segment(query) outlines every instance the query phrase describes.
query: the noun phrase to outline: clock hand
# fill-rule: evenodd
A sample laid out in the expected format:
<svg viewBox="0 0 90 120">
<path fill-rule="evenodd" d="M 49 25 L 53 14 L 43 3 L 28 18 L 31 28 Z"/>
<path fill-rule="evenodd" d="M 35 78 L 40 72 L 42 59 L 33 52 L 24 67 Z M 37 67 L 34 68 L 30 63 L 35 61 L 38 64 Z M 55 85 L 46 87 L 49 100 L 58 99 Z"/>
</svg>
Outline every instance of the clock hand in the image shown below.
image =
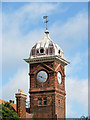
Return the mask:
<svg viewBox="0 0 90 120">
<path fill-rule="evenodd" d="M 38 76 L 42 78 L 42 76 L 40 75 Z"/>
<path fill-rule="evenodd" d="M 46 79 L 46 78 L 42 76 L 42 78 Z"/>
<path fill-rule="evenodd" d="M 46 79 L 46 78 L 40 75 L 38 76 L 45 79 Z"/>
</svg>

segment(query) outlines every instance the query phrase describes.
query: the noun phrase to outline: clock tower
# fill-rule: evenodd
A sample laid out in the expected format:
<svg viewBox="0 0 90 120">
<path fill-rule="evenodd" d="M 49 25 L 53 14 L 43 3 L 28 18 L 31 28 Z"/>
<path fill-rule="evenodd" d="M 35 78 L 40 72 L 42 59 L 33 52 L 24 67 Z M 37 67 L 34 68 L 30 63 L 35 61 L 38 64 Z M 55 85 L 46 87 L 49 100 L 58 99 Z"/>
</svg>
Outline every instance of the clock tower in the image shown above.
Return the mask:
<svg viewBox="0 0 90 120">
<path fill-rule="evenodd" d="M 47 29 L 46 29 L 44 38 L 36 43 L 32 48 L 30 53 L 30 57 L 27 59 L 24 60 L 28 63 L 29 63 L 29 67 L 30 83 L 30 87 L 29 91 L 30 95 L 30 113 L 33 113 L 36 119 L 37 118 L 64 118 L 66 117 L 65 108 L 65 94 L 66 96 L 65 87 L 65 66 L 69 64 L 69 62 L 64 59 L 64 54 L 62 50 L 58 45 L 53 42 L 49 36 L 49 33 Z"/>
</svg>

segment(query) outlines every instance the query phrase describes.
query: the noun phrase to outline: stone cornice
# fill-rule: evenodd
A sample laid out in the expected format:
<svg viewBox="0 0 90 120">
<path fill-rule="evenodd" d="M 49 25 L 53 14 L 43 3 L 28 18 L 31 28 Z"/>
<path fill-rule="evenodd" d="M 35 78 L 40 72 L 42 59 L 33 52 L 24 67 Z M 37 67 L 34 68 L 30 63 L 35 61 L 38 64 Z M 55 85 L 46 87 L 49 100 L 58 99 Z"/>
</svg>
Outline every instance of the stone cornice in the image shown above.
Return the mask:
<svg viewBox="0 0 90 120">
<path fill-rule="evenodd" d="M 50 56 L 46 57 L 42 57 L 38 58 L 39 57 L 35 58 L 30 58 L 24 59 L 26 62 L 32 64 L 33 63 L 37 63 L 38 62 L 39 63 L 44 62 L 55 61 L 62 64 L 64 66 L 69 65 L 67 64 L 71 64 L 69 62 L 59 56 Z"/>
</svg>

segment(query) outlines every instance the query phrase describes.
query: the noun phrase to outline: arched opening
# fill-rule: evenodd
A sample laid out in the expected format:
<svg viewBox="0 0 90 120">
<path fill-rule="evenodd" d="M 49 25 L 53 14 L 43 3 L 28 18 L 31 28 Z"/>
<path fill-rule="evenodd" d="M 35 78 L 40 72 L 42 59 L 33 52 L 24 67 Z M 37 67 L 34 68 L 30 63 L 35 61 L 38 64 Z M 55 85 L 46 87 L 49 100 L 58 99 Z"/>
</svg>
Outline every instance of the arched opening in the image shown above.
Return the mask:
<svg viewBox="0 0 90 120">
<path fill-rule="evenodd" d="M 44 49 L 42 47 L 40 50 L 40 53 L 44 53 Z"/>
</svg>

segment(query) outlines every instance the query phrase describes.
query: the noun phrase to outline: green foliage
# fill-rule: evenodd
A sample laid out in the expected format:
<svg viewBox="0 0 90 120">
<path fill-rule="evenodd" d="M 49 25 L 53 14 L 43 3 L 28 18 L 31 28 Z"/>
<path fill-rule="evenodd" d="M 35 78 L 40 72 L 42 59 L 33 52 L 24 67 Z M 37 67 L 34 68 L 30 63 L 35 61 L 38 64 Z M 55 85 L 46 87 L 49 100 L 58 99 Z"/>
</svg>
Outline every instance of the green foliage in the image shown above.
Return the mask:
<svg viewBox="0 0 90 120">
<path fill-rule="evenodd" d="M 33 114 L 32 120 L 36 120 L 34 119 L 35 117 L 35 115 Z"/>
<path fill-rule="evenodd" d="M 0 103 L 0 120 L 2 117 L 2 105 Z"/>
<path fill-rule="evenodd" d="M 18 120 L 19 119 L 17 113 L 12 109 L 12 106 L 10 105 L 10 103 L 7 102 L 8 103 L 0 104 L 0 112 L 1 114 L 0 114 L 0 119 L 2 117 L 3 118 L 3 120 L 6 120 L 7 119 L 7 120 L 12 120 L 13 119 L 13 120 Z M 1 116 L 2 115 L 2 116 Z"/>
</svg>

